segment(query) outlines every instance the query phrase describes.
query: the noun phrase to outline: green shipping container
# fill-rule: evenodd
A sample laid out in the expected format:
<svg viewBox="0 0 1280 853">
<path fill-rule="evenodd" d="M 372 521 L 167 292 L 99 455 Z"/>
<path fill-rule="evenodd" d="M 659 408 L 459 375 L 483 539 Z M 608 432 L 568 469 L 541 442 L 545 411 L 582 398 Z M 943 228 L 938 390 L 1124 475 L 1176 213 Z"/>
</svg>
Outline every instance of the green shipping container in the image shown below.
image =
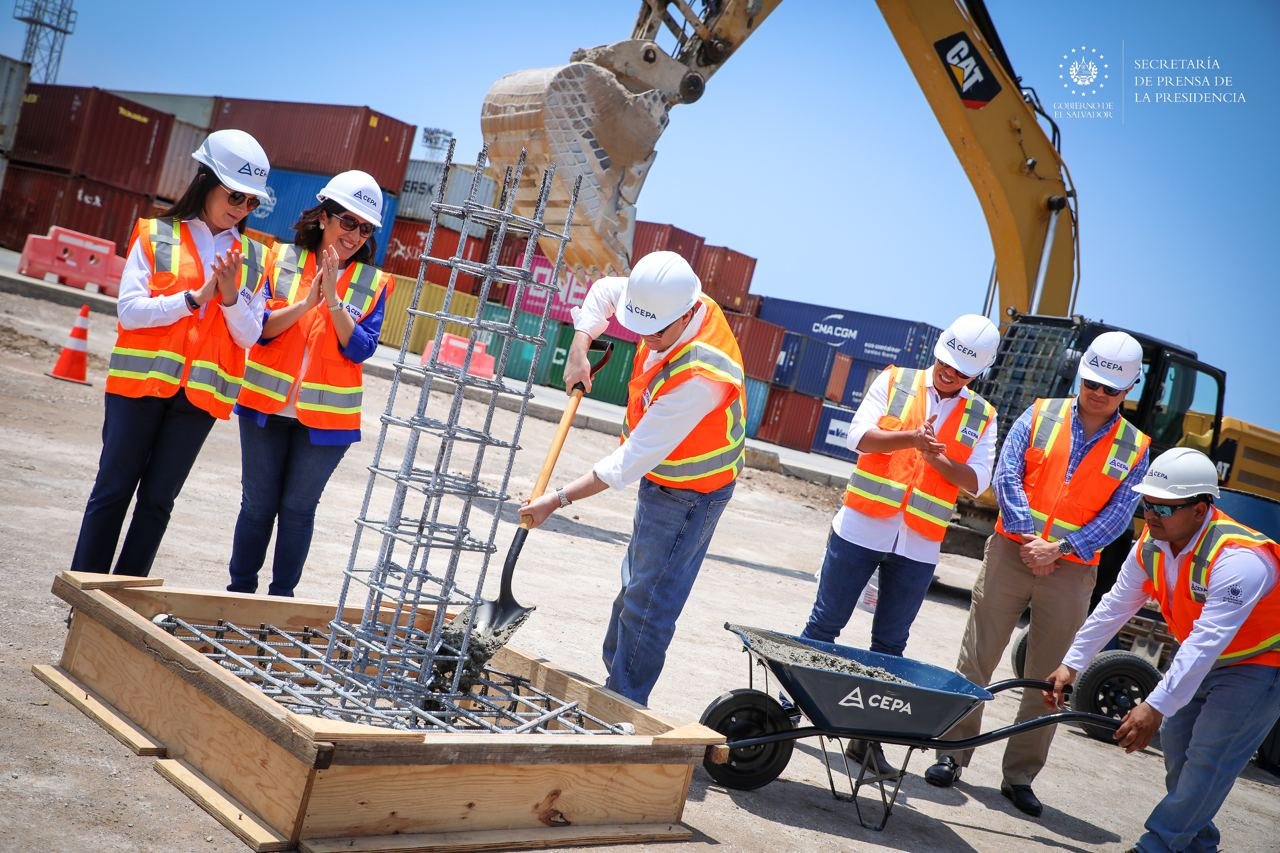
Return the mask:
<svg viewBox="0 0 1280 853">
<path fill-rule="evenodd" d="M 590 398 L 617 405 L 625 406 L 627 402 L 627 389 L 637 345 L 607 336 L 603 336 L 599 339 L 612 342 L 613 350 L 609 363 L 596 374 Z M 572 342 L 574 330 L 571 326 L 566 326 L 557 342 L 550 361 L 549 383 L 552 387 L 564 389 L 564 368 L 568 350 Z M 593 361 L 599 356 L 592 354 Z"/>
<path fill-rule="evenodd" d="M 536 350 L 535 345 L 520 340 L 510 344 L 511 349 L 508 355 L 503 375 L 520 383 L 529 378 Z M 537 371 L 533 378 L 534 384 L 545 385 L 549 376 L 552 351 L 564 325 L 548 319 L 545 330 L 546 346 L 537 366 Z M 515 325 L 522 334 L 537 335 L 541 316 L 517 310 Z M 484 309 L 486 319 L 505 321 L 509 316 L 507 307 L 486 305 Z M 498 359 L 502 344 L 495 341 L 493 345 L 487 345 L 486 351 Z"/>
</svg>

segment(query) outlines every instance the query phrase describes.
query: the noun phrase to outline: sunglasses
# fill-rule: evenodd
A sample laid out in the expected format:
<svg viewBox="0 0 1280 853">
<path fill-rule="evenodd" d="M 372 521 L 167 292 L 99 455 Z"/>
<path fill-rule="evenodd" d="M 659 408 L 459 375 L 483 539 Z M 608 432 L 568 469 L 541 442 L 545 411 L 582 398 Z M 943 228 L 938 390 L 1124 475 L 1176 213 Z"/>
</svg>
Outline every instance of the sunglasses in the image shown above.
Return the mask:
<svg viewBox="0 0 1280 853">
<path fill-rule="evenodd" d="M 971 381 L 976 377 L 963 373 L 954 367 L 939 360 L 935 360 L 936 365 L 945 367 L 951 371 L 961 382 L 967 382 Z"/>
<path fill-rule="evenodd" d="M 1090 380 L 1084 379 L 1082 383 L 1084 387 L 1092 391 L 1102 391 L 1106 396 L 1114 398 L 1123 395 L 1126 391 L 1119 389 L 1114 389 L 1102 383 Z"/>
<path fill-rule="evenodd" d="M 249 211 L 252 211 L 259 207 L 261 199 L 256 196 L 237 191 L 231 190 L 223 186 L 224 190 L 226 190 L 229 204 L 234 207 L 246 206 Z"/>
<path fill-rule="evenodd" d="M 353 215 L 348 213 L 342 214 L 329 214 L 330 219 L 336 219 L 343 230 L 349 232 L 354 231 L 358 229 L 361 236 L 366 238 L 372 235 L 375 229 L 373 225 L 367 222 L 363 222 Z"/>
<path fill-rule="evenodd" d="M 1162 519 L 1168 519 L 1179 510 L 1184 508 L 1193 506 L 1201 502 L 1198 500 L 1192 500 L 1177 504 L 1168 505 L 1164 504 L 1154 504 L 1143 498 L 1142 503 L 1144 511 L 1152 514 Z"/>
</svg>

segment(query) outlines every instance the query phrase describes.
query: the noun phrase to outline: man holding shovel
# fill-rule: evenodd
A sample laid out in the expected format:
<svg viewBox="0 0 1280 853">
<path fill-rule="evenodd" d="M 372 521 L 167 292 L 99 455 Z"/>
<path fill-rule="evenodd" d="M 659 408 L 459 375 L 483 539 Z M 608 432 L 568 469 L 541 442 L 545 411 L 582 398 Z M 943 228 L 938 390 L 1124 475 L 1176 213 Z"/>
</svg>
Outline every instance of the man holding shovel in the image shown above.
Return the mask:
<svg viewBox="0 0 1280 853">
<path fill-rule="evenodd" d="M 736 341 L 719 307 L 702 293 L 700 282 L 687 261 L 673 252 L 653 252 L 638 261 L 628 277 L 607 277 L 596 282 L 575 314 L 576 333 L 565 366 L 566 388 L 581 382 L 590 391 L 589 345 L 615 314 L 624 327 L 640 336 L 631 378 L 620 446 L 581 477 L 520 507 L 536 528 L 558 509 L 608 489 L 640 482 L 632 534 L 621 568 L 621 588 L 615 599 L 603 646 L 608 688 L 644 705 L 664 666 L 666 651 L 717 524 L 744 464 L 746 424 L 743 361 Z"/>
</svg>

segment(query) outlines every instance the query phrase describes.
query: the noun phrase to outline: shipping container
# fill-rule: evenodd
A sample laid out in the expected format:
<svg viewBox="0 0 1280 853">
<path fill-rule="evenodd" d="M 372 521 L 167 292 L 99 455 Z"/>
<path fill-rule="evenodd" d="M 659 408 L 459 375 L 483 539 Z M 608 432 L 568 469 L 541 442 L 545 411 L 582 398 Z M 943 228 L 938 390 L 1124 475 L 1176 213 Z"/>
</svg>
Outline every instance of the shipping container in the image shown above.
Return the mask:
<svg viewBox="0 0 1280 853">
<path fill-rule="evenodd" d="M 838 350 L 834 347 L 809 337 L 798 361 L 793 388 L 797 392 L 817 398 L 824 398 L 833 363 Z"/>
<path fill-rule="evenodd" d="M 762 301 L 762 297 L 757 294 L 748 294 L 748 295 L 742 307 L 739 312 L 752 317 L 758 317 Z"/>
<path fill-rule="evenodd" d="M 836 352 L 824 395 L 824 399 L 837 404 L 843 399 L 845 390 L 849 377 L 853 361 L 852 357 L 844 353 Z"/>
<path fill-rule="evenodd" d="M 533 383 L 537 385 L 548 385 L 551 368 L 552 352 L 564 326 L 556 321 L 547 320 L 543 336 L 547 343 L 543 347 L 535 369 L 533 362 L 537 349 L 534 344 L 520 341 L 510 343 L 503 375 L 514 380 L 522 387 L 532 373 Z M 537 336 L 541 320 L 541 316 L 522 311 L 516 311 L 516 328 L 524 334 Z"/>
<path fill-rule="evenodd" d="M 766 322 L 740 314 L 726 313 L 725 317 L 739 345 L 744 362 L 745 372 L 747 376 L 768 382 L 772 380 L 785 331 L 781 326 Z"/>
<path fill-rule="evenodd" d="M 441 178 L 444 173 L 444 162 L 411 159 L 400 190 L 399 216 L 409 219 L 427 221 L 432 217 L 431 203 L 436 200 Z M 453 163 L 445 189 L 444 203 L 460 207 L 468 198 L 476 171 L 474 165 Z M 495 205 L 499 189 L 497 181 L 490 175 L 481 173 L 475 201 L 480 204 L 491 207 Z M 452 216 L 440 216 L 440 223 L 456 231 L 462 231 L 463 219 Z M 482 239 L 487 235 L 487 227 L 473 222 L 468 231 L 470 237 Z"/>
<path fill-rule="evenodd" d="M 520 307 L 530 313 L 541 314 L 546 303 L 550 298 L 551 306 L 548 317 L 559 322 L 572 323 L 572 309 L 581 305 L 591 284 L 578 279 L 573 273 L 563 269 L 559 281 L 559 291 L 553 291 L 544 286 L 553 283 L 554 268 L 551 261 L 538 252 L 533 258 L 530 269 L 533 282 L 545 287 L 526 287 Z M 515 299 L 515 289 L 509 291 L 509 299 Z"/>
<path fill-rule="evenodd" d="M 9 155 L 12 161 L 80 176 L 127 191 L 147 195 L 154 194 L 166 153 L 173 121 L 172 116 L 96 88 L 37 84 L 29 84 L 25 95 L 14 145 Z"/>
<path fill-rule="evenodd" d="M 174 120 L 172 129 L 157 183 L 155 195 L 159 198 L 169 201 L 175 201 L 181 197 L 196 174 L 199 165 L 191 154 L 197 150 L 209 133 L 206 129 L 180 120 Z"/>
<path fill-rule="evenodd" d="M 609 362 L 592 379 L 592 389 L 588 398 L 625 407 L 628 401 L 628 390 L 636 349 L 636 344 L 602 335 L 598 340 L 612 343 L 612 350 Z M 560 389 L 565 389 L 564 370 L 568 352 L 574 337 L 574 328 L 564 324 L 551 355 L 547 385 Z M 599 360 L 600 355 L 593 353 L 588 356 L 593 363 Z"/>
<path fill-rule="evenodd" d="M 748 377 L 745 381 L 746 409 L 746 419 L 747 437 L 756 438 L 766 410 L 770 387 L 769 383 Z"/>
<path fill-rule="evenodd" d="M 849 461 L 856 461 L 858 455 L 856 451 L 849 449 L 847 444 L 848 434 L 853 420 L 854 410 L 827 403 L 822 406 L 817 430 L 813 441 L 812 452 Z"/>
<path fill-rule="evenodd" d="M 268 153 L 274 174 L 275 170 L 323 173 L 326 178 L 341 171 L 359 169 L 371 174 L 383 189 L 396 194 L 401 191 L 415 135 L 415 127 L 366 107 L 228 98 L 220 97 L 216 100 L 211 128 L 216 129 L 237 128 L 252 134 Z"/>
<path fill-rule="evenodd" d="M 928 359 L 939 330 L 926 323 L 900 319 L 770 297 L 763 297 L 759 318 L 839 347 L 840 351 L 857 358 L 883 363 L 895 363 L 905 366 L 917 366 L 921 359 Z"/>
<path fill-rule="evenodd" d="M 645 221 L 636 221 L 631 258 L 632 264 L 649 253 L 656 251 L 672 251 L 682 256 L 692 266 L 696 266 L 699 254 L 705 242 L 705 238 L 672 225 Z"/>
<path fill-rule="evenodd" d="M 822 400 L 776 387 L 770 389 L 765 412 L 756 437 L 760 440 L 807 452 L 811 450 L 823 404 Z"/>
<path fill-rule="evenodd" d="M 856 408 L 861 405 L 865 392 L 884 369 L 888 365 L 863 359 L 852 359 L 850 370 L 840 402 L 841 406 Z"/>
<path fill-rule="evenodd" d="M 206 129 L 211 128 L 216 98 L 212 96 L 204 96 L 134 91 L 118 90 L 109 90 L 113 94 L 144 105 L 161 112 L 171 114 L 177 120 Z"/>
<path fill-rule="evenodd" d="M 316 196 L 329 180 L 330 175 L 301 173 L 272 167 L 268 179 L 268 193 L 271 198 L 249 214 L 245 227 L 269 233 L 286 242 L 291 241 L 295 235 L 293 227 L 302 212 L 318 204 Z M 376 241 L 375 263 L 381 265 L 385 259 L 399 200 L 395 195 L 384 192 L 383 226 L 374 232 L 373 237 Z"/>
<path fill-rule="evenodd" d="M 0 56 L 0 156 L 11 150 L 14 144 L 17 126 L 30 73 L 30 64 L 7 56 Z"/>
<path fill-rule="evenodd" d="M 416 279 L 420 271 L 422 253 L 429 230 L 429 223 L 397 218 L 391 230 L 382 266 L 386 271 Z M 460 232 L 439 224 L 434 236 L 431 257 L 445 260 L 455 257 L 459 247 Z M 463 247 L 462 258 L 483 263 L 487 258 L 486 241 L 468 237 Z M 426 281 L 447 286 L 450 272 L 449 267 L 433 263 L 427 266 Z M 476 293 L 479 285 L 479 278 L 461 272 L 455 280 L 455 288 L 461 292 Z"/>
<path fill-rule="evenodd" d="M 0 246 L 20 252 L 28 234 L 44 235 L 54 225 L 113 241 L 118 255 L 125 256 L 128 239 L 137 220 L 149 216 L 151 211 L 151 197 L 84 178 L 36 169 L 11 162 L 5 172 L 3 187 L 0 191 Z"/>
<path fill-rule="evenodd" d="M 404 341 L 404 333 L 410 316 L 408 310 L 416 285 L 416 279 L 396 275 L 394 289 L 388 298 L 384 310 L 384 319 L 379 342 L 398 349 Z M 434 339 L 439 321 L 433 318 L 414 316 L 414 323 L 409 342 L 409 351 L 418 355 L 422 352 L 427 341 Z M 438 311 L 442 309 L 446 292 L 446 287 L 424 283 L 417 304 L 418 311 Z M 476 317 L 479 306 L 476 297 L 467 294 L 455 293 L 451 301 L 449 313 L 459 316 Z M 445 328 L 446 332 L 466 338 L 470 333 L 469 328 L 456 323 L 448 323 Z"/>
<path fill-rule="evenodd" d="M 699 253 L 695 268 L 705 293 L 724 307 L 737 311 L 745 307 L 756 264 L 756 259 L 726 247 L 704 245 Z"/>
<path fill-rule="evenodd" d="M 774 373 L 771 382 L 775 386 L 790 389 L 794 388 L 797 367 L 801 353 L 808 340 L 807 336 L 796 332 L 786 331 L 784 335 L 776 360 Z"/>
</svg>

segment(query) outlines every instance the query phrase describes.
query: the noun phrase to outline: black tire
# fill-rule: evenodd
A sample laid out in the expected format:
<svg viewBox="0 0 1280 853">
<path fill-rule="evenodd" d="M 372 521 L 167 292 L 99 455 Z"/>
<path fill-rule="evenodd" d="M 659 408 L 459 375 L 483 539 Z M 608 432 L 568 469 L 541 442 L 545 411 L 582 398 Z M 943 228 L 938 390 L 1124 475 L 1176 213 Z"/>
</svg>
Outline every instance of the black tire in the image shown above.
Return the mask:
<svg viewBox="0 0 1280 853">
<path fill-rule="evenodd" d="M 1111 650 L 1100 653 L 1075 681 L 1071 698 L 1073 710 L 1098 714 L 1120 720 L 1132 708 L 1147 697 L 1160 681 L 1160 672 L 1147 660 L 1129 652 L 1120 650 Z M 1102 741 L 1114 743 L 1113 730 L 1085 724 L 1084 729 L 1089 736 Z"/>
<path fill-rule="evenodd" d="M 1021 630 L 1016 636 L 1010 647 L 1009 661 L 1016 678 L 1024 678 L 1029 632 L 1029 627 Z"/>
<path fill-rule="evenodd" d="M 702 714 L 701 723 L 725 736 L 731 742 L 793 729 L 790 717 L 777 700 L 762 691 L 742 688 L 730 691 L 712 702 Z M 735 790 L 751 790 L 764 786 L 778 777 L 788 764 L 794 748 L 793 739 L 764 745 L 731 750 L 727 763 L 716 764 L 704 758 L 703 766 L 715 781 Z"/>
</svg>

